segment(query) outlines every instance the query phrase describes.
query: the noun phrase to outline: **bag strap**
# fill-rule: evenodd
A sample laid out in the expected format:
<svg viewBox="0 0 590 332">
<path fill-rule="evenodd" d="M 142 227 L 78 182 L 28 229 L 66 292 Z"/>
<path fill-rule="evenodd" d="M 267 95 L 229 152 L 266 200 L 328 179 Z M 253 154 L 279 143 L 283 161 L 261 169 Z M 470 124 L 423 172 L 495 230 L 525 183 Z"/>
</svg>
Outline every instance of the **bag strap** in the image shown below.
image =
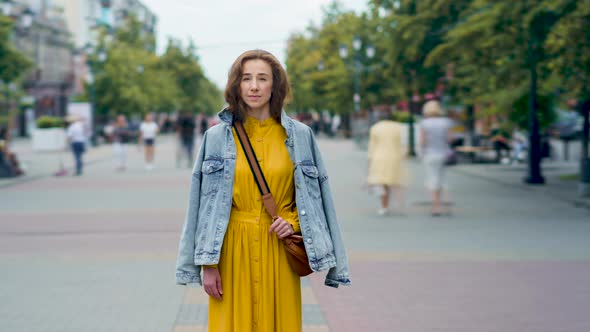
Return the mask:
<svg viewBox="0 0 590 332">
<path fill-rule="evenodd" d="M 234 121 L 234 126 L 236 130 L 238 138 L 246 156 L 251 170 L 256 182 L 262 197 L 263 203 L 268 213 L 269 213 L 273 220 L 278 218 L 276 203 L 273 197 L 263 173 L 261 169 L 256 156 L 253 150 L 248 137 L 241 122 Z"/>
</svg>

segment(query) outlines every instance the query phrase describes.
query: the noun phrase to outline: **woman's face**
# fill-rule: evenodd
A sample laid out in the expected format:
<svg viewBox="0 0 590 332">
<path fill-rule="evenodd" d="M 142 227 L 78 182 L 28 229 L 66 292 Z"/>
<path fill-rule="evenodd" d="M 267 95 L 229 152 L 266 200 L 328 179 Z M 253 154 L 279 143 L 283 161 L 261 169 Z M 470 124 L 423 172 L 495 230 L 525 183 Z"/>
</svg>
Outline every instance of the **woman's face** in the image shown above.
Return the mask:
<svg viewBox="0 0 590 332">
<path fill-rule="evenodd" d="M 273 82 L 271 66 L 263 60 L 257 59 L 246 61 L 243 66 L 240 87 L 240 96 L 247 106 L 252 110 L 261 110 L 269 107 L 269 103 L 272 93 L 272 88 Z"/>
</svg>

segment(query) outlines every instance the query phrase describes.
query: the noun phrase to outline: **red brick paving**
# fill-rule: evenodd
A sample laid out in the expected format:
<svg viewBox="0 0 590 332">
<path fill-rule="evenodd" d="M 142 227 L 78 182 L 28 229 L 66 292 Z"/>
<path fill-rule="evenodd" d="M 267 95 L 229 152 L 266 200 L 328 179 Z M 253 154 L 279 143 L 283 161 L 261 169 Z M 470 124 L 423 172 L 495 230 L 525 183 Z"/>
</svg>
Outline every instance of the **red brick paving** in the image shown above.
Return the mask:
<svg viewBox="0 0 590 332">
<path fill-rule="evenodd" d="M 477 331 L 504 332 L 510 331 L 519 332 L 533 331 L 538 332 L 590 332 L 590 262 L 530 262 L 352 262 L 351 266 L 353 286 L 334 289 L 323 286 L 324 274 L 312 276 L 312 286 L 331 330 L 339 332 L 355 331 L 389 331 L 412 332 L 436 331 L 471 332 Z"/>
</svg>

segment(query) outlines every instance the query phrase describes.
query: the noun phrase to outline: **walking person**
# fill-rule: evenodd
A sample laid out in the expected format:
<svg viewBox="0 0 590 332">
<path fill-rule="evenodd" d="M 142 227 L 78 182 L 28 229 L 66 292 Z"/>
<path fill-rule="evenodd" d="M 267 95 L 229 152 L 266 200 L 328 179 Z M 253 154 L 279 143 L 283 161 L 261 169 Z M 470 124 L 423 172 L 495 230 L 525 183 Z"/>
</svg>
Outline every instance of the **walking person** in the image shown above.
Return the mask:
<svg viewBox="0 0 590 332">
<path fill-rule="evenodd" d="M 69 123 L 66 133 L 67 138 L 70 144 L 71 150 L 73 153 L 75 161 L 76 171 L 75 175 L 78 176 L 82 175 L 83 169 L 83 155 L 85 152 L 85 147 L 87 139 L 87 134 L 84 128 L 84 124 L 81 117 L 75 115 L 71 115 L 66 119 Z"/>
<path fill-rule="evenodd" d="M 159 131 L 159 128 L 157 124 L 153 119 L 152 114 L 146 114 L 144 120 L 139 127 L 140 135 L 138 143 L 144 145 L 144 150 L 145 168 L 148 170 L 152 170 L 154 167 L 155 147 L 155 143 L 156 137 Z"/>
<path fill-rule="evenodd" d="M 445 184 L 444 171 L 445 162 L 451 151 L 450 147 L 452 122 L 446 116 L 439 102 L 432 100 L 424 104 L 423 109 L 424 120 L 422 120 L 420 128 L 421 148 L 425 172 L 425 184 L 430 193 L 432 200 L 431 216 L 440 216 L 444 213 L 450 214 L 450 210 L 445 211 L 442 204 L 442 191 Z"/>
<path fill-rule="evenodd" d="M 206 114 L 202 114 L 200 124 L 200 131 L 201 137 L 203 137 L 208 128 L 208 124 L 209 124 L 208 118 Z"/>
<path fill-rule="evenodd" d="M 127 156 L 128 144 L 131 138 L 131 135 L 126 117 L 123 115 L 118 115 L 115 124 L 113 132 L 113 144 L 116 161 L 116 171 L 125 171 L 127 166 Z"/>
<path fill-rule="evenodd" d="M 188 211 L 179 246 L 176 277 L 178 284 L 198 283 L 204 285 L 205 292 L 209 295 L 208 331 L 222 332 L 229 331 L 296 332 L 302 329 L 300 276 L 290 268 L 282 239 L 301 231 L 312 271 L 329 270 L 324 284 L 334 287 L 350 284 L 346 253 L 342 242 L 326 171 L 311 129 L 287 116 L 282 107 L 291 92 L 287 77 L 279 61 L 267 51 L 253 50 L 241 54 L 231 67 L 225 92 L 225 99 L 229 106 L 219 113 L 220 123 L 206 131 L 193 171 Z M 243 126 L 277 206 L 278 216 L 274 219 L 266 211 L 256 182 L 234 125 Z"/>
<path fill-rule="evenodd" d="M 407 170 L 404 162 L 405 148 L 402 142 L 402 136 L 403 128 L 402 124 L 391 120 L 391 115 L 386 112 L 378 112 L 378 121 L 371 127 L 369 135 L 368 156 L 368 184 L 378 191 L 381 205 L 377 212 L 381 216 L 385 215 L 390 213 L 390 197 L 392 190 L 395 194 L 399 213 L 403 214 L 405 209 L 404 194 L 404 187 L 407 183 Z"/>
<path fill-rule="evenodd" d="M 177 153 L 177 160 L 176 164 L 178 168 L 180 165 L 180 160 L 183 154 L 187 157 L 187 164 L 189 168 L 193 167 L 193 162 L 195 135 L 196 124 L 194 119 L 194 115 L 190 113 L 186 112 L 179 117 L 177 124 L 177 128 L 178 140 L 180 144 L 179 149 Z"/>
</svg>

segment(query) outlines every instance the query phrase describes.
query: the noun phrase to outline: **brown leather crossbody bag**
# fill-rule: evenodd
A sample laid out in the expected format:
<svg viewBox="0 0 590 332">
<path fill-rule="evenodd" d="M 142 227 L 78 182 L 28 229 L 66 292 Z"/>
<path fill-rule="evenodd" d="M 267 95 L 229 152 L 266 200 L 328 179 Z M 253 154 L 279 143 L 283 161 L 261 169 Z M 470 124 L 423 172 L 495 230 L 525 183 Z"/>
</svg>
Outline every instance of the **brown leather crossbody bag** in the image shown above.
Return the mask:
<svg viewBox="0 0 590 332">
<path fill-rule="evenodd" d="M 259 165 L 255 154 L 252 148 L 248 137 L 241 122 L 234 122 L 234 126 L 250 167 L 262 196 L 263 203 L 267 211 L 274 221 L 278 218 L 276 203 L 274 199 Z M 301 233 L 296 233 L 282 239 L 287 255 L 288 262 L 293 271 L 300 276 L 307 276 L 313 272 L 309 264 L 309 259 L 304 246 L 303 238 Z"/>
</svg>

